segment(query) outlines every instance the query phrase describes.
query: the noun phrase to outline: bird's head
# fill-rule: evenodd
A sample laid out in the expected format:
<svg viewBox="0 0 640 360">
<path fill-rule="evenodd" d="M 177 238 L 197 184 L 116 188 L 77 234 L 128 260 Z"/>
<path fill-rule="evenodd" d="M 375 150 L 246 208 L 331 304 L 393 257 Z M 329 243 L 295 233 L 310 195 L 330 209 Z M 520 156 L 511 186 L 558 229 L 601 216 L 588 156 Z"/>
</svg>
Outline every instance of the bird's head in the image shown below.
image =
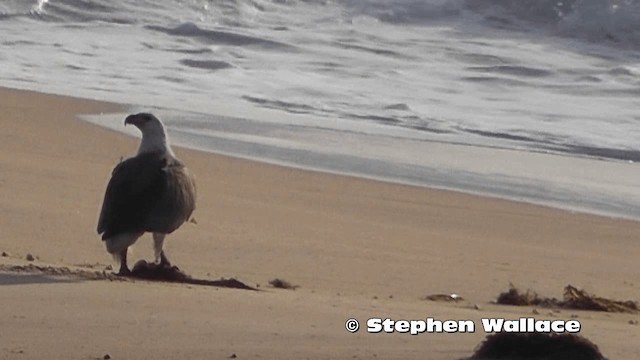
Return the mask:
<svg viewBox="0 0 640 360">
<path fill-rule="evenodd" d="M 146 130 L 158 129 L 162 129 L 164 128 L 162 124 L 159 119 L 150 113 L 138 113 L 136 114 L 132 114 L 126 117 L 124 124 L 125 126 L 129 124 L 136 126 L 144 134 Z"/>
<path fill-rule="evenodd" d="M 143 152 L 163 150 L 170 150 L 168 145 L 167 136 L 163 123 L 155 116 L 150 113 L 139 113 L 127 116 L 124 122 L 124 125 L 130 124 L 135 126 L 142 132 L 142 141 L 140 145 L 139 153 Z"/>
</svg>

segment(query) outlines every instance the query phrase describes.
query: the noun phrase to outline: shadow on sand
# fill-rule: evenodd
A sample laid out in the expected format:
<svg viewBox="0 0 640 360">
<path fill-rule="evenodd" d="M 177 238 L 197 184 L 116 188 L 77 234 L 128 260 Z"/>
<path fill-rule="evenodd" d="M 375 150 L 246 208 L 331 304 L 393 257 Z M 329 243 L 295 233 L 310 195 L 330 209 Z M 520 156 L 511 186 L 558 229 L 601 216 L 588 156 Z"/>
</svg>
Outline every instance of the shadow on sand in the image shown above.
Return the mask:
<svg viewBox="0 0 640 360">
<path fill-rule="evenodd" d="M 258 291 L 258 289 L 249 286 L 233 278 L 213 280 L 194 278 L 175 267 L 162 267 L 142 261 L 138 261 L 130 275 L 121 276 L 105 270 L 99 271 L 64 267 L 48 266 L 31 264 L 25 265 L 14 265 L 0 264 L 0 285 L 15 285 L 26 284 L 71 282 L 83 280 L 101 280 L 131 282 L 138 280 L 157 282 L 178 283 L 195 285 L 250 290 Z"/>
<path fill-rule="evenodd" d="M 44 274 L 30 273 L 23 273 L 19 274 L 13 273 L 0 273 L 0 286 L 15 285 L 41 284 L 56 283 L 70 283 L 79 281 L 74 279 L 59 277 L 55 277 L 48 275 Z"/>
</svg>

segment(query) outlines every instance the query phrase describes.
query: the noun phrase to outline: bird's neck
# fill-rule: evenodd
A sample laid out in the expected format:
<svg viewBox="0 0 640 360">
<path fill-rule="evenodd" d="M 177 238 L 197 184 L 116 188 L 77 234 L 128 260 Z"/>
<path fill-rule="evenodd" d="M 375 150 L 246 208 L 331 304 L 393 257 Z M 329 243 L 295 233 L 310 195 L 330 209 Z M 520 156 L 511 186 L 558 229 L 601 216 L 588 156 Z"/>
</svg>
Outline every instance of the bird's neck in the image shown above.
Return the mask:
<svg viewBox="0 0 640 360">
<path fill-rule="evenodd" d="M 174 154 L 170 146 L 169 140 L 167 134 L 163 132 L 164 133 L 153 133 L 143 134 L 138 151 L 138 154 L 146 153 L 151 152 L 165 152 L 174 155 Z"/>
</svg>

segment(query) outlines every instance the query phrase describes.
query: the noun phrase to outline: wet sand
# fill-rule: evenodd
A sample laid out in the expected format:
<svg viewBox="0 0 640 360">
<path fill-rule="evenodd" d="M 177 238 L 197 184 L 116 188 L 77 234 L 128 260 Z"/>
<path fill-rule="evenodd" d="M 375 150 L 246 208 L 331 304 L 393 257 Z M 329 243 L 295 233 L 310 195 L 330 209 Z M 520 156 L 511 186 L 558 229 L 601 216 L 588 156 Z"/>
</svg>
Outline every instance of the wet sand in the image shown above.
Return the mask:
<svg viewBox="0 0 640 360">
<path fill-rule="evenodd" d="M 504 200 L 293 169 L 179 148 L 175 151 L 197 176 L 199 195 L 196 224 L 187 224 L 167 238 L 166 249 L 170 259 L 193 277 L 214 279 L 233 277 L 262 291 L 253 291 L 145 281 L 91 280 L 73 274 L 82 271 L 103 271 L 112 261 L 94 229 L 109 173 L 120 158 L 134 154 L 138 140 L 77 120 L 75 114 L 122 111 L 119 105 L 2 88 L 0 98 L 0 251 L 10 255 L 0 258 L 1 339 L 0 358 L 101 358 L 107 353 L 113 358 L 227 358 L 236 353 L 237 358 L 404 358 L 457 359 L 469 355 L 485 335 L 481 329 L 469 334 L 367 334 L 365 320 L 372 317 L 403 319 L 473 319 L 480 328 L 480 317 L 532 317 L 532 307 L 499 306 L 491 303 L 511 283 L 557 298 L 568 283 L 609 298 L 638 300 L 640 292 L 640 226 L 638 222 L 575 213 Z M 596 343 L 607 357 L 614 359 L 631 359 L 640 356 L 637 315 L 563 310 L 556 314 L 540 308 L 538 318 L 581 320 L 581 334 Z M 13 266 L 28 264 L 27 253 L 39 258 L 32 263 L 70 269 L 68 276 L 7 272 Z M 424 295 L 456 292 L 466 299 L 458 304 L 422 301 Z M 151 242 L 148 234 L 134 246 L 130 259 L 152 258 Z M 267 281 L 279 277 L 301 287 L 294 290 L 272 289 Z M 343 328 L 347 318 L 361 319 L 361 330 L 353 335 Z"/>
</svg>

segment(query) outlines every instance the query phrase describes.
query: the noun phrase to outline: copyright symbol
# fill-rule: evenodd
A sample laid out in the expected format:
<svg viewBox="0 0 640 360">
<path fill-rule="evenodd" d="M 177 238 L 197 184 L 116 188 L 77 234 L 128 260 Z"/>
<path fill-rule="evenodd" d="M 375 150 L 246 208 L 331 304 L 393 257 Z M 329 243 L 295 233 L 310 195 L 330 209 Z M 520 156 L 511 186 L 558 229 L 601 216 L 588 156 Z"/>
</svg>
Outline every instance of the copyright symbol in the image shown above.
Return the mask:
<svg viewBox="0 0 640 360">
<path fill-rule="evenodd" d="M 360 326 L 358 321 L 356 319 L 352 318 L 351 318 L 346 321 L 345 326 L 346 330 L 352 333 L 354 333 L 358 331 Z"/>
</svg>

